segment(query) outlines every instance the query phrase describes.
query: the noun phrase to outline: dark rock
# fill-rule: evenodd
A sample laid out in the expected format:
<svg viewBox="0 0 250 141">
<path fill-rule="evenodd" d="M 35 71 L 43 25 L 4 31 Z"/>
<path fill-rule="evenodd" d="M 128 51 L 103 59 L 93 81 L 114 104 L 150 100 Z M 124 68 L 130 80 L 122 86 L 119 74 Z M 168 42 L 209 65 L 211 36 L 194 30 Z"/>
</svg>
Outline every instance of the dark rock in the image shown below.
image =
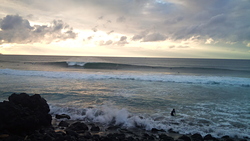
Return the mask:
<svg viewBox="0 0 250 141">
<path fill-rule="evenodd" d="M 53 141 L 55 139 L 53 137 L 48 134 L 45 134 L 43 138 L 44 141 Z"/>
<path fill-rule="evenodd" d="M 98 135 L 93 135 L 92 138 L 92 140 L 97 141 L 101 140 L 100 139 L 100 136 Z"/>
<path fill-rule="evenodd" d="M 182 139 L 184 141 L 191 141 L 191 140 L 188 136 L 184 135 L 183 135 L 177 139 Z"/>
<path fill-rule="evenodd" d="M 89 132 L 85 132 L 83 135 L 84 138 L 87 139 L 91 139 L 92 137 L 91 133 Z"/>
<path fill-rule="evenodd" d="M 37 94 L 30 96 L 29 95 L 25 93 L 17 94 L 13 93 L 15 94 L 13 94 L 8 98 L 10 102 L 12 102 L 17 105 L 21 105 L 22 107 L 26 107 L 34 111 L 39 111 L 44 113 L 48 113 L 50 111 L 49 106 L 44 98 L 43 98 L 38 94 Z"/>
<path fill-rule="evenodd" d="M 71 117 L 69 115 L 65 114 L 59 114 L 61 115 L 57 114 L 55 116 L 56 119 L 61 119 L 65 118 L 70 119 Z"/>
<path fill-rule="evenodd" d="M 77 140 L 74 136 L 66 135 L 63 139 L 63 141 L 77 141 Z"/>
<path fill-rule="evenodd" d="M 204 140 L 213 140 L 213 138 L 211 134 L 206 134 L 208 135 L 204 136 Z"/>
<path fill-rule="evenodd" d="M 197 134 L 193 134 L 191 137 L 193 141 L 203 141 L 203 138 L 200 134 L 196 133 Z"/>
<path fill-rule="evenodd" d="M 116 130 L 120 128 L 120 126 L 111 126 L 106 129 L 108 130 Z"/>
<path fill-rule="evenodd" d="M 150 136 L 149 134 L 145 133 L 144 132 L 143 139 L 144 140 L 148 140 L 152 141 L 155 140 L 154 136 Z"/>
<path fill-rule="evenodd" d="M 64 141 L 65 139 L 64 140 L 65 136 L 57 136 L 57 138 L 53 141 Z"/>
<path fill-rule="evenodd" d="M 84 132 L 89 130 L 88 126 L 85 124 L 81 122 L 77 122 L 75 123 L 74 123 L 67 128 L 68 129 L 78 132 L 84 131 Z"/>
<path fill-rule="evenodd" d="M 46 127 L 51 126 L 51 122 L 52 118 L 50 114 L 49 113 L 50 110 L 48 105 L 45 99 L 44 99 L 39 95 L 37 94 L 30 96 L 28 94 L 22 93 L 20 94 L 13 94 L 9 97 L 9 101 L 0 102 L 0 132 L 5 130 L 11 133 L 19 133 L 19 134 L 31 132 L 42 127 Z"/>
<path fill-rule="evenodd" d="M 225 139 L 231 138 L 227 135 L 220 138 Z"/>
<path fill-rule="evenodd" d="M 160 134 L 159 137 L 161 140 L 166 141 L 174 141 L 174 138 L 171 137 L 166 135 L 167 134 Z"/>
<path fill-rule="evenodd" d="M 143 135 L 144 138 L 148 138 L 149 136 L 149 134 L 145 133 Z"/>
<path fill-rule="evenodd" d="M 233 139 L 228 136 L 224 136 L 221 138 L 225 141 L 235 141 Z"/>
<path fill-rule="evenodd" d="M 223 141 L 234 141 L 234 139 L 230 138 L 226 139 Z"/>
<path fill-rule="evenodd" d="M 100 131 L 100 127 L 99 127 L 95 125 L 93 125 L 90 130 L 93 131 Z"/>
<path fill-rule="evenodd" d="M 75 131 L 68 129 L 66 130 L 66 134 L 71 136 L 78 137 L 78 133 L 75 132 Z"/>
<path fill-rule="evenodd" d="M 125 140 L 125 134 L 117 133 L 112 133 L 114 134 L 109 134 L 106 136 L 110 138 L 110 140 Z"/>
<path fill-rule="evenodd" d="M 69 125 L 69 123 L 65 121 L 61 121 L 58 126 L 64 127 L 68 127 Z"/>
<path fill-rule="evenodd" d="M 108 138 L 110 137 L 104 136 L 100 138 L 100 141 L 112 141 L 112 139 Z"/>
<path fill-rule="evenodd" d="M 160 130 L 155 128 L 153 128 L 152 127 L 151 132 L 167 132 L 165 130 L 161 129 Z"/>
<path fill-rule="evenodd" d="M 167 131 L 170 133 L 177 133 L 178 135 L 178 132 L 174 131 L 172 128 Z"/>
<path fill-rule="evenodd" d="M 121 133 L 123 133 L 127 135 L 127 134 L 131 134 L 134 135 L 134 132 L 130 130 L 126 129 L 119 129 L 118 131 Z"/>
<path fill-rule="evenodd" d="M 213 137 L 212 136 L 211 134 L 207 134 L 204 138 L 205 141 L 208 140 L 212 141 L 216 141 L 217 139 Z"/>
<path fill-rule="evenodd" d="M 4 141 L 23 141 L 24 139 L 25 138 L 15 135 L 11 136 L 7 137 L 9 138 L 4 139 Z"/>
<path fill-rule="evenodd" d="M 130 136 L 131 137 L 126 138 L 127 140 L 128 141 L 135 141 L 135 139 L 134 138 Z"/>
</svg>

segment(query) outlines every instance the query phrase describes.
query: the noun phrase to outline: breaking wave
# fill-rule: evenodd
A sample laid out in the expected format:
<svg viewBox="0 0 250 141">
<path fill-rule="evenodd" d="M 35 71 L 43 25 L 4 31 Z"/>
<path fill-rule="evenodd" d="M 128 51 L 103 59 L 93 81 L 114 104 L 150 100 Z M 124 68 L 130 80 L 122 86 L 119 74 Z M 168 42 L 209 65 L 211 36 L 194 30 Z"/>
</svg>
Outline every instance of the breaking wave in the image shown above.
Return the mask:
<svg viewBox="0 0 250 141">
<path fill-rule="evenodd" d="M 131 64 L 122 64 L 118 63 L 100 62 L 79 62 L 69 61 L 67 62 L 66 62 L 69 67 L 82 67 L 86 69 L 127 69 L 125 68 L 130 69 L 128 68 L 133 69 L 168 69 L 185 70 L 194 70 L 211 71 L 239 71 L 246 72 L 250 73 L 250 71 L 244 70 L 239 70 L 236 68 L 235 70 L 223 68 L 218 68 L 194 67 L 174 67 L 168 66 L 170 67 L 162 66 L 155 66 L 153 63 L 152 66 L 139 65 Z M 64 62 L 54 62 L 60 64 Z"/>
<path fill-rule="evenodd" d="M 71 120 L 78 120 L 87 122 L 100 124 L 107 127 L 112 126 L 118 126 L 122 128 L 138 128 L 148 130 L 155 128 L 159 130 L 163 130 L 167 131 L 170 130 L 178 132 L 181 134 L 192 134 L 199 133 L 204 136 L 211 133 L 215 137 L 221 137 L 225 135 L 243 137 L 250 137 L 247 133 L 247 126 L 242 125 L 242 128 L 236 128 L 230 124 L 224 125 L 228 127 L 220 127 L 222 126 L 220 122 L 215 122 L 209 119 L 200 118 L 198 117 L 194 118 L 184 114 L 179 114 L 181 115 L 175 117 L 167 116 L 158 112 L 157 115 L 152 116 L 140 114 L 136 114 L 130 113 L 126 108 L 118 109 L 110 105 L 101 105 L 96 107 L 88 108 L 81 109 L 73 107 L 65 107 L 57 105 L 51 105 L 50 103 L 51 115 L 60 114 L 66 114 L 71 116 Z"/>
</svg>

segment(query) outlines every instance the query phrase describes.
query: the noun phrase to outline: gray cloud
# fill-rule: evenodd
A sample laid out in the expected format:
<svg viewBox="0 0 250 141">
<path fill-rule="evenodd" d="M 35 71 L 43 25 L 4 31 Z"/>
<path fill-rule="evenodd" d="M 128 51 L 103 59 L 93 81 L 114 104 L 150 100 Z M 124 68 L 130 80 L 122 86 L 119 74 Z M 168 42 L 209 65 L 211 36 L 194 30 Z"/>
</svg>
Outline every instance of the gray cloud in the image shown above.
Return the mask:
<svg viewBox="0 0 250 141">
<path fill-rule="evenodd" d="M 103 16 L 101 16 L 97 19 L 102 20 L 103 18 Z"/>
<path fill-rule="evenodd" d="M 147 31 L 144 31 L 140 33 L 141 34 L 135 35 L 132 37 L 132 40 L 137 41 L 139 40 L 143 42 L 150 42 L 159 41 L 163 41 L 167 39 L 167 36 L 160 33 L 151 33 Z"/>
<path fill-rule="evenodd" d="M 119 22 L 125 22 L 126 20 L 127 19 L 123 16 L 119 16 L 121 17 L 118 17 L 116 21 Z"/>
<path fill-rule="evenodd" d="M 143 39 L 143 42 L 149 42 L 158 41 L 162 41 L 166 40 L 167 37 L 165 35 L 158 33 L 154 33 L 146 35 Z"/>
<path fill-rule="evenodd" d="M 114 30 L 110 30 L 112 31 L 107 32 L 108 35 L 114 32 Z"/>
<path fill-rule="evenodd" d="M 138 41 L 163 41 L 166 37 L 170 40 L 176 41 L 181 40 L 189 40 L 195 37 L 197 41 L 204 44 L 206 40 L 210 38 L 214 39 L 216 43 L 220 42 L 224 43 L 233 42 L 250 43 L 250 17 L 249 12 L 250 2 L 243 0 L 236 1 L 220 0 L 222 1 L 215 0 L 211 1 L 201 0 L 190 0 L 186 1 L 178 0 L 175 1 L 171 0 L 165 0 L 166 3 L 150 3 L 150 8 L 144 7 L 144 15 L 134 20 L 138 22 L 137 34 L 136 32 L 131 40 Z M 152 34 L 145 35 L 139 32 L 147 30 Z"/>
<path fill-rule="evenodd" d="M 86 39 L 89 40 L 93 39 L 93 36 L 90 36 Z"/>
<path fill-rule="evenodd" d="M 92 30 L 93 32 L 97 32 L 97 27 L 99 26 L 96 26 L 92 28 Z"/>
<path fill-rule="evenodd" d="M 117 42 L 116 43 L 117 45 L 124 46 L 126 44 L 128 44 L 127 39 L 127 37 L 125 36 L 120 37 L 120 40 Z"/>
<path fill-rule="evenodd" d="M 27 20 L 21 19 L 23 18 L 17 15 L 11 16 L 13 15 L 8 15 L 2 19 L 1 22 L 1 29 L 3 30 L 7 30 L 20 28 L 31 29 L 31 27 L 29 21 Z"/>
<path fill-rule="evenodd" d="M 17 15 L 8 15 L 2 19 L 0 19 L 0 29 L 1 27 L 0 34 L 0 40 L 1 40 L 0 44 L 7 43 L 32 43 L 44 41 L 44 42 L 49 43 L 53 41 L 57 41 L 61 40 L 72 39 L 76 37 L 77 35 L 70 26 L 66 24 L 61 20 L 55 20 L 49 25 L 37 25 L 31 26 L 28 20 L 22 18 L 21 16 Z"/>
<path fill-rule="evenodd" d="M 119 40 L 117 41 L 107 40 L 109 41 L 102 41 L 104 40 L 97 42 L 97 43 L 102 46 L 106 46 L 113 45 L 123 46 L 130 43 L 127 41 L 127 37 L 125 36 L 121 36 Z"/>
<path fill-rule="evenodd" d="M 100 25 L 104 24 L 104 26 L 98 26 L 98 30 L 102 30 L 107 33 L 112 30 L 114 30 L 118 33 L 128 36 L 129 35 L 134 35 L 132 40 L 137 41 L 162 41 L 166 39 L 177 41 L 180 40 L 188 40 L 194 37 L 202 43 L 205 43 L 207 39 L 212 38 L 213 40 L 225 43 L 230 42 L 240 42 L 246 44 L 250 43 L 250 13 L 250 2 L 247 0 L 239 0 L 235 1 L 231 0 L 165 0 L 158 1 L 154 0 L 104 0 L 73 0 L 51 1 L 36 1 L 25 0 L 21 1 L 14 1 L 19 4 L 16 7 L 25 5 L 32 10 L 36 9 L 40 15 L 48 15 L 52 14 L 54 20 L 54 17 L 63 15 L 64 18 L 71 21 L 75 27 L 81 28 L 84 23 L 90 30 L 95 25 Z M 82 15 L 77 17 L 77 20 L 72 20 L 72 15 Z M 13 8 L 17 14 L 24 11 Z M 148 34 L 141 34 L 142 31 L 148 31 Z M 28 15 L 26 12 L 21 15 Z M 59 12 L 62 14 L 54 14 Z M 87 8 L 88 12 L 85 12 Z"/>
<path fill-rule="evenodd" d="M 178 46 L 173 45 L 169 46 L 170 49 L 177 48 L 189 48 L 189 46 L 185 45 L 187 46 L 180 45 Z"/>
<path fill-rule="evenodd" d="M 100 40 L 99 45 L 103 46 L 107 46 L 112 44 L 114 42 L 111 40 L 107 40 L 109 41 L 101 41 Z"/>
</svg>

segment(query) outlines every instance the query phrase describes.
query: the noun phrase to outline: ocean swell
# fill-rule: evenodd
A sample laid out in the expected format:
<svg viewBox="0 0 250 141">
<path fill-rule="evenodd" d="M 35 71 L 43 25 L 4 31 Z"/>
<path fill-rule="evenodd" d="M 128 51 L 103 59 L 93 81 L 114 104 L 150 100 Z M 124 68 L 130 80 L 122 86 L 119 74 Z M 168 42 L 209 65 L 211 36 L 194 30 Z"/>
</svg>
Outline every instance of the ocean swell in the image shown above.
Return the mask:
<svg viewBox="0 0 250 141">
<path fill-rule="evenodd" d="M 0 69 L 0 74 L 4 75 L 25 76 L 34 76 L 41 77 L 54 78 L 71 79 L 75 79 L 80 80 L 78 79 L 89 80 L 110 80 L 108 79 L 121 80 L 142 81 L 163 82 L 183 83 L 192 84 L 201 84 L 222 85 L 233 85 L 238 86 L 249 87 L 250 82 L 250 78 L 230 77 L 208 76 L 201 76 L 185 75 L 181 75 L 159 74 L 147 74 L 125 73 L 114 73 L 110 72 L 96 73 L 74 72 L 66 72 L 40 71 L 22 70 L 4 69 Z"/>
</svg>

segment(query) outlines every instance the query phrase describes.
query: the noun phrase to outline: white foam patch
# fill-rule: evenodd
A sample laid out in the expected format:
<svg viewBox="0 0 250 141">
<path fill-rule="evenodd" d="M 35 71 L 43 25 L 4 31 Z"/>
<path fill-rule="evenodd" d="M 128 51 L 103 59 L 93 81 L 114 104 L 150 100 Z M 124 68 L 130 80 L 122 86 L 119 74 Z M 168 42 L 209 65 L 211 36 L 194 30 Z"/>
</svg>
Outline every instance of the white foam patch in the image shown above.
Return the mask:
<svg viewBox="0 0 250 141">
<path fill-rule="evenodd" d="M 166 82 L 184 83 L 197 84 L 202 84 L 223 85 L 235 85 L 239 86 L 250 87 L 250 79 L 248 78 L 230 77 L 208 76 L 199 76 L 183 75 L 179 75 L 157 74 L 143 74 L 127 73 L 123 72 L 123 73 L 106 72 L 90 73 L 84 72 L 80 73 L 76 72 L 70 72 L 38 71 L 22 70 L 4 69 L 0 69 L 0 74 L 7 75 L 28 76 L 36 76 L 40 77 L 57 78 L 74 79 L 95 80 L 104 80 L 109 79 L 128 80 L 145 81 Z"/>
<path fill-rule="evenodd" d="M 80 66 L 82 67 L 87 63 L 83 62 L 74 62 L 70 61 L 72 62 L 65 62 L 69 65 L 67 66 Z"/>
</svg>

